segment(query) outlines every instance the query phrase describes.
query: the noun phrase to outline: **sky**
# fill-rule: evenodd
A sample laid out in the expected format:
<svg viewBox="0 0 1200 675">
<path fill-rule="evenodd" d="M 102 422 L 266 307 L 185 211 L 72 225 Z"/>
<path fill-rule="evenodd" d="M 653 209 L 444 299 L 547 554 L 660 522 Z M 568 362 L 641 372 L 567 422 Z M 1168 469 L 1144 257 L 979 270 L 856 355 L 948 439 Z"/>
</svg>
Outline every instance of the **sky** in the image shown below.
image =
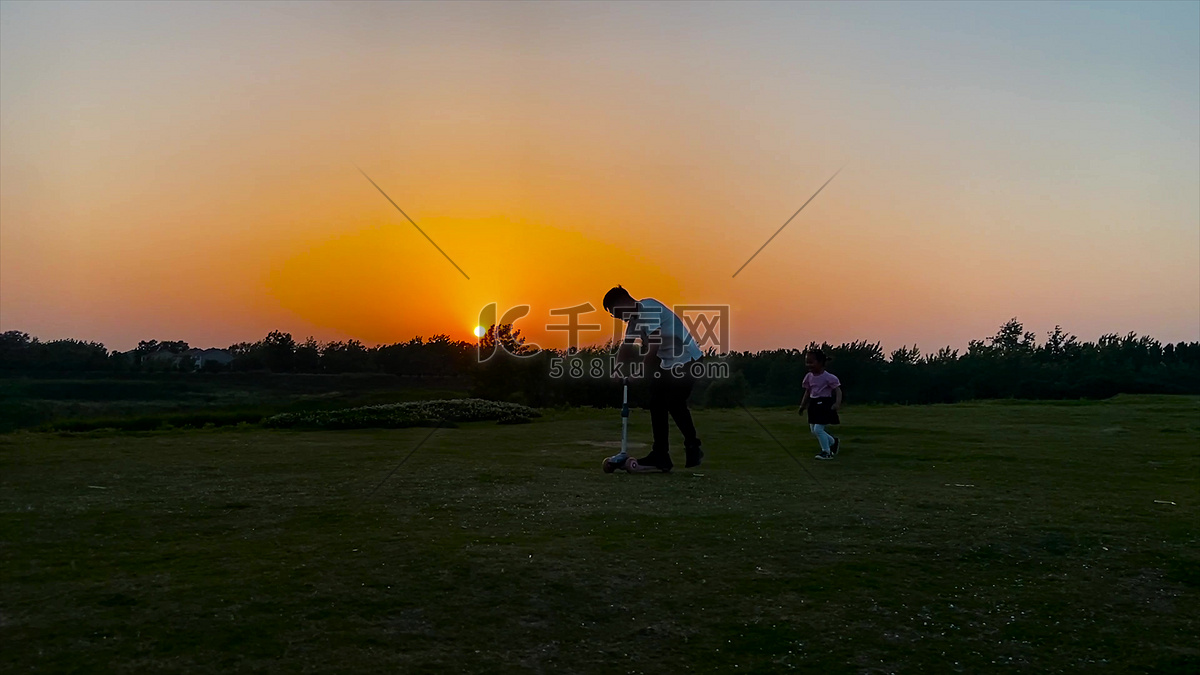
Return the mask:
<svg viewBox="0 0 1200 675">
<path fill-rule="evenodd" d="M 1041 335 L 1058 324 L 1085 339 L 1132 331 L 1168 341 L 1200 340 L 1200 3 L 269 3 L 35 3 L 0 1 L 0 330 L 21 330 L 47 340 L 72 336 L 127 350 L 143 339 L 182 340 L 203 347 L 257 340 L 277 328 L 301 338 L 388 343 L 441 333 L 469 340 L 484 305 L 532 307 L 516 325 L 538 345 L 561 346 L 563 334 L 544 330 L 551 309 L 599 302 L 613 284 L 668 303 L 729 305 L 731 348 L 746 350 L 864 339 L 931 350 L 987 336 L 1013 316 Z M 831 175 L 842 171 L 736 278 L 732 275 Z M 359 173 L 362 168 L 470 278 L 465 278 Z M 602 342 L 613 322 L 598 311 L 583 318 L 606 328 L 582 337 Z"/>
</svg>

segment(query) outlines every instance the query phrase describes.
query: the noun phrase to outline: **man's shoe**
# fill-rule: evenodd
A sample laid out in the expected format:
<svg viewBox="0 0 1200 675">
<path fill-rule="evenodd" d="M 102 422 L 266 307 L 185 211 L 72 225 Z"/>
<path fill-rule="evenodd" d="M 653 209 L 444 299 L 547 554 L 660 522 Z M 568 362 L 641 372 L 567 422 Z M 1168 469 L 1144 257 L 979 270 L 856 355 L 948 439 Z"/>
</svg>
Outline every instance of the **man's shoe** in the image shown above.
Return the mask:
<svg viewBox="0 0 1200 675">
<path fill-rule="evenodd" d="M 649 466 L 654 467 L 663 472 L 669 472 L 674 466 L 669 454 L 652 452 L 644 458 L 636 460 L 638 464 L 643 467 Z"/>
<path fill-rule="evenodd" d="M 690 448 L 686 450 L 686 455 L 685 468 L 693 468 L 698 466 L 702 463 L 704 455 L 703 449 L 698 448 Z"/>
</svg>

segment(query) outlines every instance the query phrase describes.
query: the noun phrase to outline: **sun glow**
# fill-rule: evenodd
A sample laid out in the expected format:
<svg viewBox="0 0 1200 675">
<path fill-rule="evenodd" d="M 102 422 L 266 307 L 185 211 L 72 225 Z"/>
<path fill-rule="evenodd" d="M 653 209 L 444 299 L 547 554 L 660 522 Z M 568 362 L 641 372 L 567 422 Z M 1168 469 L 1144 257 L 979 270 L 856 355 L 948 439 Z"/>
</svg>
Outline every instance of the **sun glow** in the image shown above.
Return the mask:
<svg viewBox="0 0 1200 675">
<path fill-rule="evenodd" d="M 481 326 L 476 326 L 474 330 L 475 336 L 481 338 L 486 334 L 486 329 Z"/>
</svg>

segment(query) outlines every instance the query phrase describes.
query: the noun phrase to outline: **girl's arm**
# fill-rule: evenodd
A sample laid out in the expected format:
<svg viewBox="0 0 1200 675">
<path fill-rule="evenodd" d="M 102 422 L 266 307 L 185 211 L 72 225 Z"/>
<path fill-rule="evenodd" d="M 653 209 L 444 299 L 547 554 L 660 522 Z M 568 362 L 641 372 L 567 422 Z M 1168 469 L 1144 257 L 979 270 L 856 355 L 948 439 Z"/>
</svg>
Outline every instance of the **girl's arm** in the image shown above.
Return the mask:
<svg viewBox="0 0 1200 675">
<path fill-rule="evenodd" d="M 802 414 L 808 406 L 809 400 L 809 394 L 808 390 L 805 390 L 800 405 L 799 412 Z"/>
<path fill-rule="evenodd" d="M 835 401 L 832 407 L 832 411 L 837 411 L 840 407 L 842 400 L 843 394 L 840 386 L 834 389 L 835 397 Z"/>
</svg>

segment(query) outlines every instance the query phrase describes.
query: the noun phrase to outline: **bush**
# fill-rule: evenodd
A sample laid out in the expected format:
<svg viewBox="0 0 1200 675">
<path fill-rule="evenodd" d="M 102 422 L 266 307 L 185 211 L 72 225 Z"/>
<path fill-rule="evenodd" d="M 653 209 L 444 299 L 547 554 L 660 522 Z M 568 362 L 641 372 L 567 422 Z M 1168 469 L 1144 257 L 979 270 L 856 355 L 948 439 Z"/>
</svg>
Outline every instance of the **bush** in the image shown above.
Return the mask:
<svg viewBox="0 0 1200 675">
<path fill-rule="evenodd" d="M 750 388 L 745 376 L 741 371 L 737 371 L 732 377 L 714 380 L 705 391 L 704 400 L 705 407 L 724 408 L 733 408 L 742 405 L 749 393 Z"/>
<path fill-rule="evenodd" d="M 338 410 L 278 414 L 264 420 L 263 425 L 274 428 L 332 429 L 383 428 L 398 428 L 439 425 L 449 423 L 481 421 L 496 421 L 507 424 L 522 423 L 541 415 L 535 409 L 512 403 L 469 398 L 464 399 L 420 401 L 370 406 Z"/>
</svg>

